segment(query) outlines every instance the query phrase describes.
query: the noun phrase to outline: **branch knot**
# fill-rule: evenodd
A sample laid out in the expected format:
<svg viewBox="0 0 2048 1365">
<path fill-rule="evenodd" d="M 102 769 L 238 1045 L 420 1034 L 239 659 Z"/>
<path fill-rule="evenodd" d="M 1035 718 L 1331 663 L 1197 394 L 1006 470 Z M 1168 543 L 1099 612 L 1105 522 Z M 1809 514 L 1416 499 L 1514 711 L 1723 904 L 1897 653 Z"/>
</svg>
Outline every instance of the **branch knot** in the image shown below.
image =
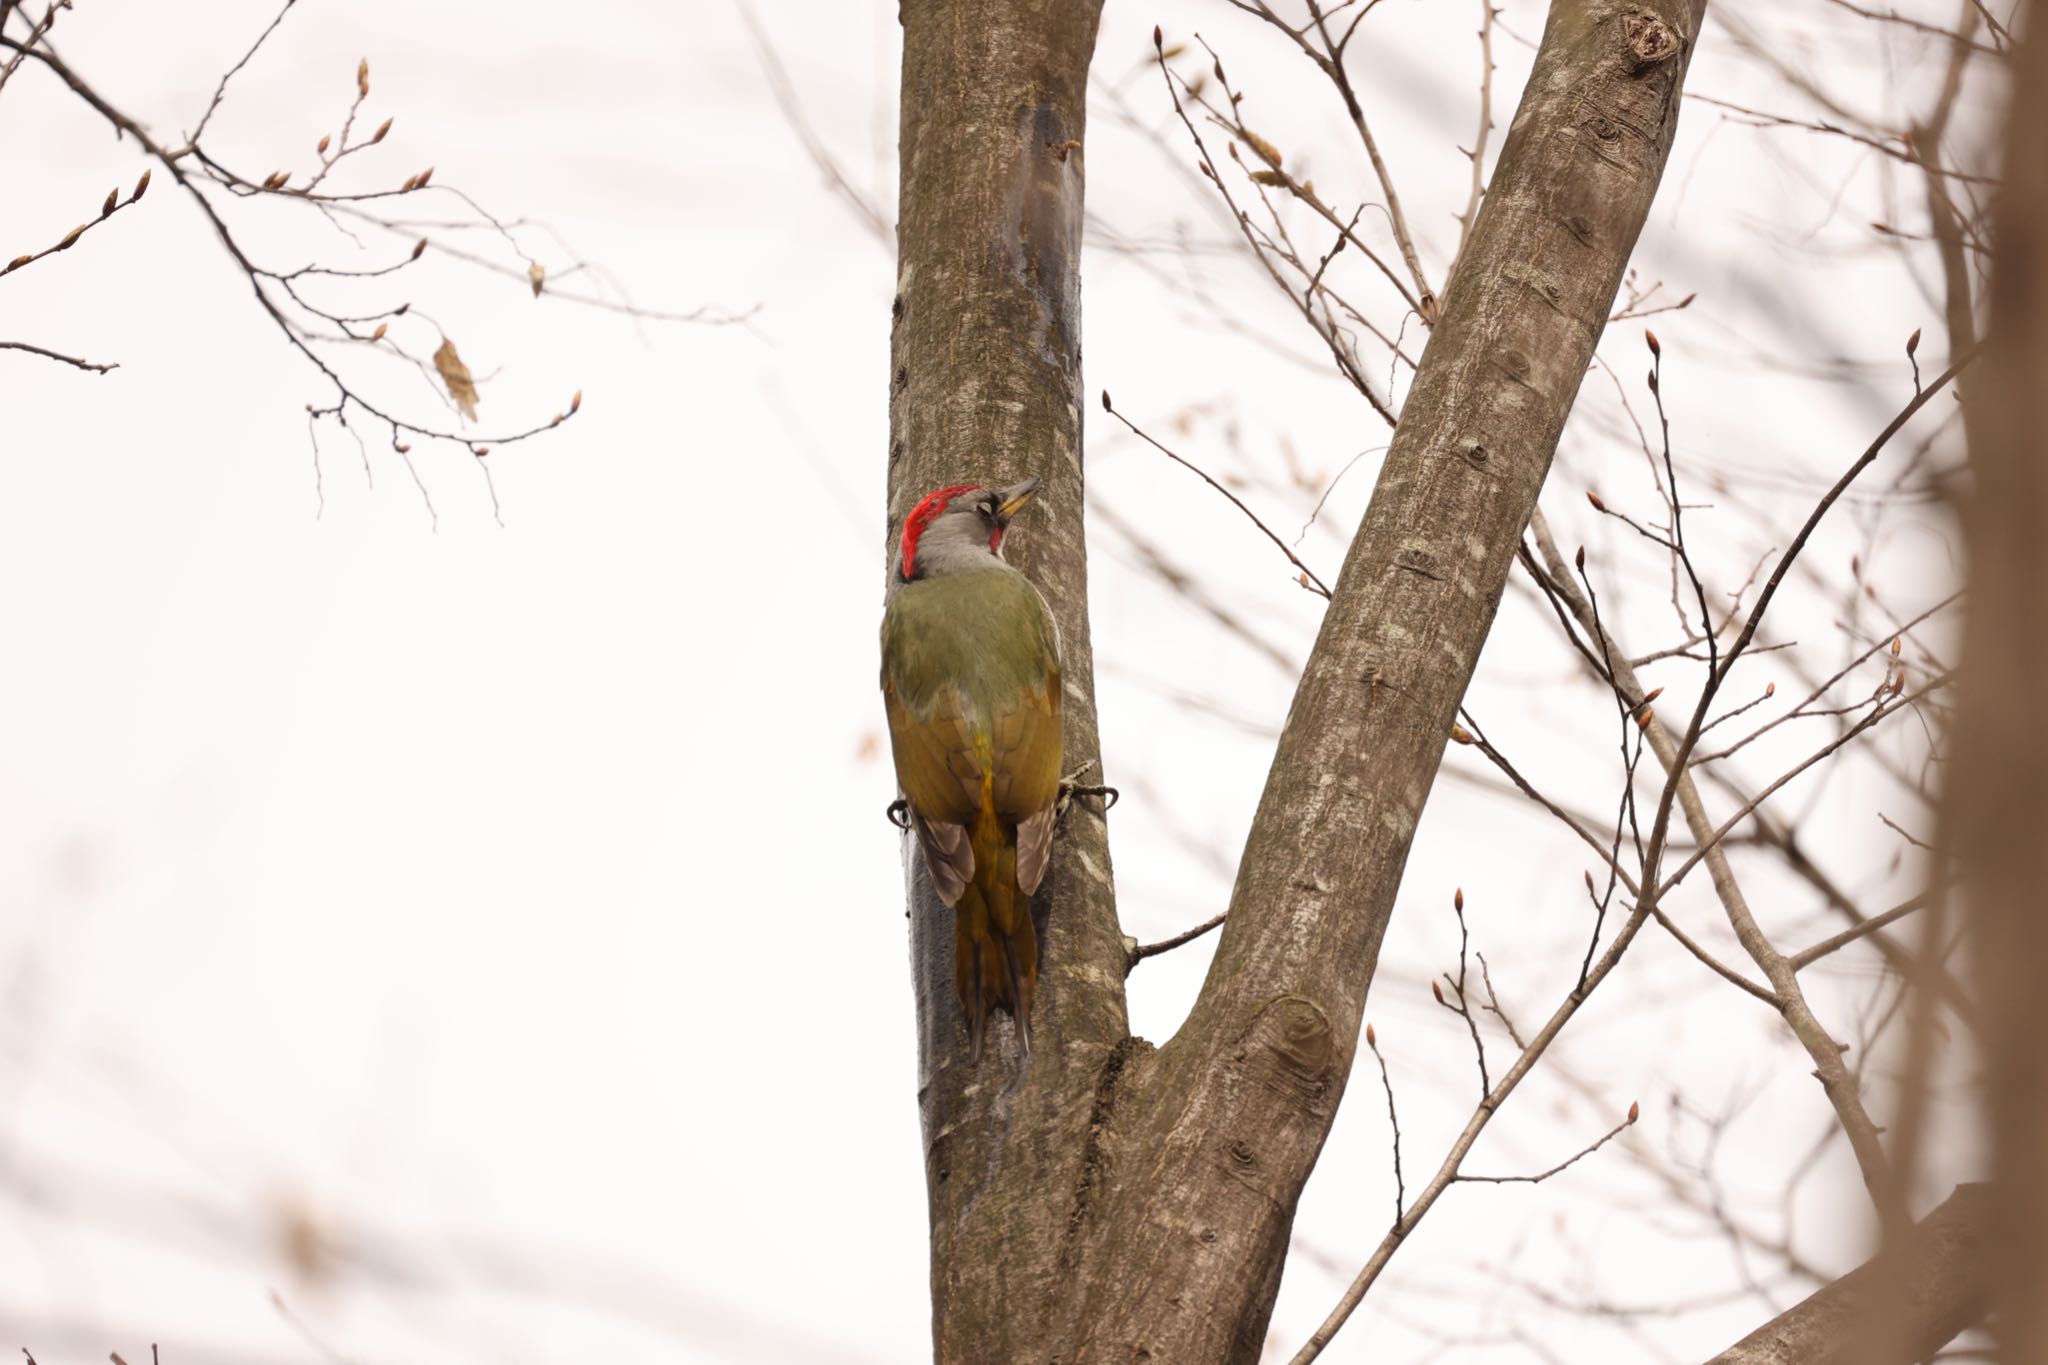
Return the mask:
<svg viewBox="0 0 2048 1365">
<path fill-rule="evenodd" d="M 1623 21 L 1630 75 L 1638 76 L 1676 54 L 1679 46 L 1678 36 L 1664 20 L 1652 13 L 1637 11 L 1626 16 Z"/>
</svg>

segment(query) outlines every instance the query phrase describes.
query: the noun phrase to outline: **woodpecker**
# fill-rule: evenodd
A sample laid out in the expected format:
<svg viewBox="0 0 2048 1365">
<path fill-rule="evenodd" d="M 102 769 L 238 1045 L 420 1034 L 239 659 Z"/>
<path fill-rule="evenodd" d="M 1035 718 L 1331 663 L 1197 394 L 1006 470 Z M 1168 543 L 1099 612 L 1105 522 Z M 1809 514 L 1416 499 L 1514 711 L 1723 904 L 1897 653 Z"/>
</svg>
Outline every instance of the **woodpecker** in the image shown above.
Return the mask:
<svg viewBox="0 0 2048 1365">
<path fill-rule="evenodd" d="M 1028 899 L 1045 877 L 1055 820 L 1063 748 L 1060 650 L 1056 624 L 1037 589 L 1001 555 L 1009 522 L 1036 494 L 1041 480 L 1030 478 L 1003 489 L 960 484 L 931 492 L 916 505 L 904 524 L 887 594 L 881 633 L 881 683 L 898 783 L 908 805 L 908 818 L 939 898 L 955 910 L 955 970 L 974 1062 L 979 1060 L 991 1006 L 1010 1011 L 1023 1053 L 1031 1051 L 1029 1019 L 1037 975 L 1037 942 Z"/>
</svg>

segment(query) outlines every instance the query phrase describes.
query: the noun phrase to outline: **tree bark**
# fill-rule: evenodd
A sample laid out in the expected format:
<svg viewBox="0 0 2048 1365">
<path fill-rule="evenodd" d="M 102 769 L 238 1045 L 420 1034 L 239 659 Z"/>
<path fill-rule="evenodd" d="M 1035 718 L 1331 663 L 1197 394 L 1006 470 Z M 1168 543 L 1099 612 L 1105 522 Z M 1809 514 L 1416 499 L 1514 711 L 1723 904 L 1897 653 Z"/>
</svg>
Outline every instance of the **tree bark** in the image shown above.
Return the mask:
<svg viewBox="0 0 2048 1365">
<path fill-rule="evenodd" d="M 1241 864 L 1223 940 L 1195 1011 L 1160 1050 L 1128 1037 L 1107 845 L 1100 816 L 1077 806 L 1060 834 L 1045 890 L 1045 971 L 1028 1064 L 1005 1045 L 971 1071 L 951 978 L 951 916 L 934 903 L 919 859 L 908 859 L 932 1244 L 935 1349 L 940 1361 L 1256 1361 L 1278 1287 L 1297 1200 L 1328 1132 L 1355 1052 L 1363 1005 L 1411 839 L 1531 510 L 1660 180 L 1676 129 L 1680 90 L 1706 0 L 1561 0 L 1553 5 L 1534 70 L 1305 672 Z M 1083 99 L 1097 0 L 906 0 L 902 127 L 901 257 L 894 341 L 890 502 L 892 532 L 921 492 L 951 482 L 1042 476 L 1050 516 L 1020 525 L 1010 543 L 1053 607 L 1065 637 L 1069 768 L 1096 757 L 1083 540 L 1078 285 Z"/>
<path fill-rule="evenodd" d="M 1001 486 L 1035 474 L 1044 481 L 1035 505 L 1012 529 L 1004 551 L 1039 586 L 1061 629 L 1064 667 L 1065 762 L 1069 772 L 1099 758 L 1087 602 L 1083 499 L 1080 267 L 1086 88 L 1101 0 L 905 0 L 900 129 L 899 275 L 893 309 L 888 552 L 907 512 L 926 491 L 964 481 Z M 1089 1103 L 1127 1042 L 1123 945 L 1115 914 L 1106 829 L 1099 808 L 1082 801 L 1066 813 L 1036 905 L 1042 950 L 1032 1058 L 1023 1062 L 1007 1029 L 993 1028 L 979 1069 L 969 1063 L 966 1030 L 953 979 L 953 913 L 935 899 L 922 860 L 905 842 L 920 1063 L 919 1088 L 929 1205 L 935 1358 L 967 1363 L 1035 1360 L 1071 1309 L 1072 1286 L 1062 1281 L 1067 1213 L 1088 1186 L 1096 1149 Z"/>
<path fill-rule="evenodd" d="M 2048 147 L 2039 136 L 2048 115 L 2048 37 L 2035 4 L 2014 64 L 2003 186 L 1999 199 L 1988 333 L 1981 376 L 1964 394 L 1971 483 L 1962 500 L 1968 591 L 1942 841 L 1961 872 L 1959 898 L 1971 942 L 1986 1022 L 1984 1068 L 1994 1158 L 1995 1324 L 2003 1360 L 2048 1360 L 2048 1041 L 2048 1001 L 2040 982 L 2048 956 L 2048 916 L 2042 912 L 2048 869 L 2048 735 L 2041 718 L 2043 684 L 2048 677 L 2048 481 L 2042 434 L 2048 427 Z"/>
<path fill-rule="evenodd" d="M 1995 1255 L 1990 1231 L 1994 1200 L 1988 1185 L 1963 1185 L 1910 1231 L 1901 1244 L 1823 1288 L 1712 1359 L 1709 1365 L 1904 1365 L 1925 1359 L 1983 1317 L 1990 1306 L 1990 1268 Z M 1878 1319 L 1884 1323 L 1885 1341 L 1871 1341 L 1865 1327 Z"/>
</svg>

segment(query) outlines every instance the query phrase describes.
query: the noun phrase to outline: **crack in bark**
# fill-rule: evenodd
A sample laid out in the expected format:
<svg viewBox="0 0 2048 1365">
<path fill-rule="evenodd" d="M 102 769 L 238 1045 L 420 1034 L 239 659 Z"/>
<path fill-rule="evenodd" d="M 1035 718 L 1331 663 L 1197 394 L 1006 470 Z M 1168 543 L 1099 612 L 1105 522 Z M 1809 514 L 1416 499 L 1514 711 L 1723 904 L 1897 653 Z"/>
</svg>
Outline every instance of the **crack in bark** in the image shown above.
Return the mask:
<svg viewBox="0 0 2048 1365">
<path fill-rule="evenodd" d="M 1127 1037 L 1116 1045 L 1105 1060 L 1094 1094 L 1082 1153 L 1080 1174 L 1059 1258 L 1061 1269 L 1072 1270 L 1075 1259 L 1075 1247 L 1085 1222 L 1105 1159 L 1103 1150 L 1104 1134 L 1115 1114 L 1119 1084 L 1133 1055 L 1149 1049 L 1149 1044 L 1135 1037 Z"/>
</svg>

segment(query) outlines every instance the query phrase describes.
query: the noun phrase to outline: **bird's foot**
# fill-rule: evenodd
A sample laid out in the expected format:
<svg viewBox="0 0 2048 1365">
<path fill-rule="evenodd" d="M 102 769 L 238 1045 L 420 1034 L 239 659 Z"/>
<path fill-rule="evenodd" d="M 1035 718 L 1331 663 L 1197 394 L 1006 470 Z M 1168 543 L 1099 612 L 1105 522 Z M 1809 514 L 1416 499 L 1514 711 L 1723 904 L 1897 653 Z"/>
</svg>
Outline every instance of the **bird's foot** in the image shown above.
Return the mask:
<svg viewBox="0 0 2048 1365">
<path fill-rule="evenodd" d="M 1116 787 L 1104 785 L 1084 785 L 1079 780 L 1097 765 L 1092 760 L 1061 779 L 1056 800 L 1057 809 L 1061 817 L 1076 798 L 1092 797 L 1102 800 L 1104 813 L 1120 800 L 1120 792 Z"/>
<path fill-rule="evenodd" d="M 890 823 L 899 829 L 907 831 L 910 827 L 909 804 L 906 798 L 898 798 L 887 807 L 885 814 Z"/>
</svg>

